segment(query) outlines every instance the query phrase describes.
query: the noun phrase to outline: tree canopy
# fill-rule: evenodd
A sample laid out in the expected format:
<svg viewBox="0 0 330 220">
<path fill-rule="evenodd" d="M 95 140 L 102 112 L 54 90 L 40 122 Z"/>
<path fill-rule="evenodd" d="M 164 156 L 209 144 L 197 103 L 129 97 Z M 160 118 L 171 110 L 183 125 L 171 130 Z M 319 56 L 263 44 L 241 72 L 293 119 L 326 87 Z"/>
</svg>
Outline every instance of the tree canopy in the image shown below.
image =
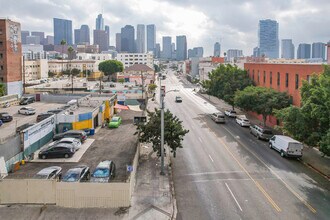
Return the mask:
<svg viewBox="0 0 330 220">
<path fill-rule="evenodd" d="M 269 88 L 252 86 L 250 86 L 245 88 L 245 89 L 241 91 L 237 91 L 235 95 L 235 104 L 243 109 L 247 111 L 252 111 L 257 113 L 263 115 L 263 122 L 265 126 L 267 116 L 273 114 L 274 109 L 281 109 L 290 106 L 290 99 L 286 93 L 278 92 L 273 89 Z"/>
<path fill-rule="evenodd" d="M 234 108 L 235 104 L 234 100 L 235 92 L 243 89 L 248 86 L 253 85 L 253 81 L 249 78 L 247 72 L 244 70 L 239 69 L 236 65 L 233 66 L 229 64 L 225 65 L 221 64 L 218 68 L 209 73 L 209 80 L 203 81 L 202 80 L 201 85 L 206 89 L 208 94 L 215 96 L 225 101 L 230 104 Z"/>
<path fill-rule="evenodd" d="M 114 74 L 115 73 L 124 71 L 123 70 L 123 65 L 120 61 L 114 60 L 107 60 L 100 63 L 98 69 L 103 72 L 105 76 L 110 76 Z"/>
<path fill-rule="evenodd" d="M 310 82 L 304 81 L 300 90 L 301 98 L 301 108 L 292 106 L 276 112 L 276 117 L 282 120 L 282 130 L 300 141 L 312 146 L 319 146 L 321 151 L 326 154 L 330 155 L 330 104 L 330 67 L 325 65 L 323 74 L 312 76 Z"/>
<path fill-rule="evenodd" d="M 155 112 L 148 112 L 148 117 L 149 119 L 147 123 L 143 124 L 138 124 L 137 128 L 137 132 L 134 134 L 139 134 L 139 141 L 142 143 L 152 143 L 154 152 L 157 152 L 157 155 L 160 156 L 161 138 L 161 111 L 156 109 L 155 108 Z M 164 143 L 170 147 L 174 157 L 176 156 L 176 152 L 177 148 L 182 148 L 182 143 L 183 137 L 190 131 L 183 128 L 182 121 L 181 121 L 168 110 L 164 111 Z"/>
<path fill-rule="evenodd" d="M 6 95 L 6 88 L 5 84 L 1 83 L 0 84 L 0 96 L 2 96 Z"/>
</svg>

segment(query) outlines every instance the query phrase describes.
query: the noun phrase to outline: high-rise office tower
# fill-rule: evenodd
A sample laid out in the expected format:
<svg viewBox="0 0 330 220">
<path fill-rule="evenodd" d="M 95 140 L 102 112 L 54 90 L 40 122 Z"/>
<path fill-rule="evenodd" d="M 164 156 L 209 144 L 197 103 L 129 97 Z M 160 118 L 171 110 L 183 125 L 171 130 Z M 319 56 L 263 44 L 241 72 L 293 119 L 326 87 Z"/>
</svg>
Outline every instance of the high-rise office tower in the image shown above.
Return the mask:
<svg viewBox="0 0 330 220">
<path fill-rule="evenodd" d="M 70 20 L 61 19 L 57 18 L 55 18 L 53 19 L 54 29 L 54 44 L 57 45 L 61 45 L 61 41 L 64 40 L 65 40 L 67 45 L 72 45 L 72 21 Z"/>
<path fill-rule="evenodd" d="M 44 32 L 39 32 L 33 31 L 35 32 L 31 32 L 31 36 L 38 36 L 40 40 L 38 43 L 39 44 L 44 45 L 45 40 L 45 36 Z"/>
<path fill-rule="evenodd" d="M 294 46 L 292 42 L 292 39 L 282 39 L 281 46 L 281 58 L 288 59 L 294 59 Z"/>
<path fill-rule="evenodd" d="M 160 45 L 161 44 L 157 43 L 155 48 L 154 57 L 156 58 L 160 58 L 161 48 L 160 50 Z"/>
<path fill-rule="evenodd" d="M 221 51 L 221 46 L 219 42 L 216 42 L 214 45 L 214 57 L 220 57 Z"/>
<path fill-rule="evenodd" d="M 22 37 L 21 41 L 22 39 L 22 44 L 26 44 L 26 37 L 29 36 L 30 36 L 30 32 L 28 31 L 21 31 L 21 39 Z"/>
<path fill-rule="evenodd" d="M 96 30 L 104 30 L 104 20 L 102 16 L 102 14 L 99 14 L 96 19 Z"/>
<path fill-rule="evenodd" d="M 141 24 L 138 24 L 137 26 L 137 30 L 136 47 L 136 52 L 139 53 L 145 53 L 145 25 Z"/>
<path fill-rule="evenodd" d="M 278 35 L 279 26 L 278 22 L 274 20 L 267 19 L 265 20 L 260 20 L 259 23 L 258 33 L 259 37 L 259 41 L 260 55 L 263 56 L 263 55 L 270 58 L 275 58 L 273 59 L 279 58 L 279 39 Z"/>
<path fill-rule="evenodd" d="M 260 51 L 259 47 L 255 47 L 254 49 L 253 47 L 253 57 L 260 57 Z"/>
<path fill-rule="evenodd" d="M 116 50 L 117 52 L 121 52 L 121 33 L 116 33 Z"/>
<path fill-rule="evenodd" d="M 82 29 L 74 29 L 74 42 L 76 45 L 81 43 L 80 37 L 81 39 L 80 34 L 80 30 Z"/>
<path fill-rule="evenodd" d="M 94 45 L 99 45 L 99 52 L 106 51 L 108 51 L 109 47 L 107 37 L 108 39 L 108 35 L 105 30 L 95 30 L 94 29 L 93 34 Z"/>
<path fill-rule="evenodd" d="M 40 43 L 40 37 L 38 36 L 27 36 L 26 39 L 26 44 L 32 44 L 39 45 Z"/>
<path fill-rule="evenodd" d="M 329 64 L 330 66 L 330 41 L 328 41 L 327 45 L 326 43 L 327 51 L 327 64 Z"/>
<path fill-rule="evenodd" d="M 109 47 L 110 45 L 110 27 L 107 25 L 105 25 L 105 30 L 107 34 L 107 43 Z"/>
<path fill-rule="evenodd" d="M 47 35 L 45 41 L 46 39 L 45 45 L 54 45 L 54 36 L 51 36 Z"/>
<path fill-rule="evenodd" d="M 193 49 L 188 49 L 188 58 L 192 58 L 195 57 L 195 54 Z"/>
<path fill-rule="evenodd" d="M 172 41 L 170 36 L 164 36 L 162 39 L 163 46 L 162 49 L 163 49 L 162 52 L 162 58 L 165 59 L 171 59 L 172 57 Z"/>
<path fill-rule="evenodd" d="M 80 43 L 83 43 L 90 44 L 90 30 L 88 25 L 81 25 L 80 32 Z"/>
<path fill-rule="evenodd" d="M 155 52 L 156 42 L 156 26 L 153 24 L 149 24 L 151 25 L 147 25 L 147 52 L 151 51 L 154 52 Z"/>
<path fill-rule="evenodd" d="M 230 61 L 236 61 L 234 60 L 240 57 L 243 57 L 243 52 L 242 50 L 234 49 L 229 49 L 227 52 L 227 60 Z"/>
<path fill-rule="evenodd" d="M 318 43 L 313 43 L 312 46 L 312 58 L 323 58 L 321 59 L 325 60 L 325 43 L 317 42 Z"/>
<path fill-rule="evenodd" d="M 126 25 L 125 27 L 121 28 L 121 52 L 135 53 L 133 52 L 135 52 L 134 48 L 135 48 L 135 33 L 134 27 L 130 25 Z"/>
<path fill-rule="evenodd" d="M 297 59 L 307 59 L 311 58 L 311 46 L 310 44 L 302 43 L 303 44 L 299 44 L 297 54 Z"/>
<path fill-rule="evenodd" d="M 186 36 L 184 35 L 180 36 L 176 36 L 176 43 L 177 47 L 176 54 L 176 60 L 180 61 L 188 59 L 187 58 L 187 43 Z"/>
</svg>

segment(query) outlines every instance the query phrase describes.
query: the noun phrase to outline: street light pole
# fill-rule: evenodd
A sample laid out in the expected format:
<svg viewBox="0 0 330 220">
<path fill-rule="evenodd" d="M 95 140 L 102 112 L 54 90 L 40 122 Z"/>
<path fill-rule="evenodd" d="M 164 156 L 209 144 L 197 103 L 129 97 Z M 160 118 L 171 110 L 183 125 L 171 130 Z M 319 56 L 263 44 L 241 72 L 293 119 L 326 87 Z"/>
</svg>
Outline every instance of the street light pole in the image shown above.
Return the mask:
<svg viewBox="0 0 330 220">
<path fill-rule="evenodd" d="M 161 170 L 160 175 L 165 175 L 164 168 L 164 101 L 165 91 L 162 89 L 161 84 L 161 77 L 159 74 L 160 94 L 160 100 L 161 118 Z"/>
</svg>

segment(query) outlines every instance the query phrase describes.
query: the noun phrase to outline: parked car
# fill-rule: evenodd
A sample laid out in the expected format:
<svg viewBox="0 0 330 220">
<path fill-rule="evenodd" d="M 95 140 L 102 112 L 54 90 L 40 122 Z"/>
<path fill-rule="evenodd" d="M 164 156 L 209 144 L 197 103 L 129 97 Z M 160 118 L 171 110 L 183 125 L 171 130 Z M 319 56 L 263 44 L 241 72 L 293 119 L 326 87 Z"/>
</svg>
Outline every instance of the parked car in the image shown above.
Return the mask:
<svg viewBox="0 0 330 220">
<path fill-rule="evenodd" d="M 114 162 L 110 160 L 106 160 L 99 163 L 93 172 L 91 176 L 91 182 L 108 182 L 115 177 L 115 172 L 116 168 Z"/>
<path fill-rule="evenodd" d="M 215 121 L 217 123 L 225 123 L 225 117 L 224 113 L 220 112 L 216 112 L 216 113 L 211 114 L 211 119 Z"/>
<path fill-rule="evenodd" d="M 84 165 L 81 165 L 77 166 L 68 170 L 63 176 L 62 180 L 60 181 L 65 182 L 84 182 L 90 179 L 90 170 L 88 166 Z"/>
<path fill-rule="evenodd" d="M 54 135 L 53 140 L 54 141 L 59 140 L 63 138 L 75 138 L 79 139 L 82 143 L 87 139 L 87 135 L 85 131 L 79 130 L 71 130 L 67 131 L 63 133 L 61 133 Z"/>
<path fill-rule="evenodd" d="M 1 119 L 0 122 L 0 128 L 3 124 L 2 120 Z"/>
<path fill-rule="evenodd" d="M 3 122 L 9 122 L 13 120 L 13 117 L 11 116 L 6 112 L 1 112 L 0 115 L 0 120 Z"/>
<path fill-rule="evenodd" d="M 109 123 L 109 128 L 118 128 L 119 126 L 122 122 L 122 121 L 121 117 L 117 116 L 113 117 Z"/>
<path fill-rule="evenodd" d="M 56 158 L 68 158 L 73 156 L 75 152 L 75 149 L 69 144 L 60 143 L 53 146 L 51 146 L 41 150 L 38 155 L 39 159 Z"/>
<path fill-rule="evenodd" d="M 274 135 L 272 131 L 272 130 L 260 125 L 251 125 L 250 128 L 250 133 L 256 136 L 258 140 L 259 139 L 268 140 Z"/>
<path fill-rule="evenodd" d="M 236 123 L 237 123 L 242 127 L 248 127 L 250 126 L 250 122 L 246 117 L 245 115 L 238 115 L 236 118 Z"/>
<path fill-rule="evenodd" d="M 65 105 L 58 108 L 59 109 L 65 110 L 70 108 L 72 106 L 68 105 Z"/>
<path fill-rule="evenodd" d="M 63 138 L 61 139 L 53 142 L 48 145 L 49 147 L 52 146 L 62 143 L 71 145 L 75 150 L 75 151 L 79 150 L 80 146 L 81 146 L 81 142 L 80 139 L 74 138 Z"/>
<path fill-rule="evenodd" d="M 37 122 L 39 122 L 45 119 L 50 117 L 51 116 L 55 114 L 52 113 L 42 113 L 38 115 L 36 119 Z"/>
<path fill-rule="evenodd" d="M 175 99 L 176 104 L 177 103 L 181 103 L 182 102 L 182 98 L 180 96 L 176 96 Z"/>
<path fill-rule="evenodd" d="M 18 112 L 19 114 L 28 115 L 32 115 L 36 113 L 36 110 L 34 108 L 30 107 L 23 107 L 19 109 Z"/>
<path fill-rule="evenodd" d="M 32 126 L 36 124 L 34 123 L 26 123 L 16 128 L 16 132 L 18 133 L 26 129 L 27 128 Z"/>
<path fill-rule="evenodd" d="M 229 116 L 227 117 L 231 117 L 235 118 L 236 116 L 236 111 L 234 110 L 225 110 L 225 115 Z"/>
<path fill-rule="evenodd" d="M 63 109 L 55 109 L 47 111 L 47 113 L 57 114 L 63 111 Z"/>
<path fill-rule="evenodd" d="M 43 169 L 37 173 L 34 177 L 36 179 L 61 179 L 61 174 L 62 168 L 58 166 L 52 166 Z"/>
<path fill-rule="evenodd" d="M 33 97 L 23 97 L 19 103 L 21 105 L 25 105 L 35 102 L 35 98 Z"/>
<path fill-rule="evenodd" d="M 286 156 L 287 157 L 296 157 L 301 158 L 303 153 L 302 154 L 303 148 L 303 144 L 298 141 L 295 140 L 290 137 L 282 135 L 274 135 L 269 141 L 269 147 L 272 148 L 273 148 L 279 152 L 282 157 Z"/>
</svg>

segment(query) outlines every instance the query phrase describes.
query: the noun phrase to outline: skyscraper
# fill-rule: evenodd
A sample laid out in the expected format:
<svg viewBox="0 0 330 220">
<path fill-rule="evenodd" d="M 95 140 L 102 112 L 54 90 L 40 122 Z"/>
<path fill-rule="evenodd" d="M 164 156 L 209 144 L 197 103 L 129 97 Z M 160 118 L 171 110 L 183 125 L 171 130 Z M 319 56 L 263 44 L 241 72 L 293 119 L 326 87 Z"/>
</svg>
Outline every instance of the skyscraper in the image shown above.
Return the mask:
<svg viewBox="0 0 330 220">
<path fill-rule="evenodd" d="M 153 24 L 149 24 L 151 25 L 147 25 L 147 52 L 151 51 L 154 52 L 156 45 L 156 26 Z"/>
<path fill-rule="evenodd" d="M 134 27 L 130 25 L 126 25 L 125 27 L 121 28 L 121 51 L 124 52 L 133 53 L 135 52 L 134 48 L 135 48 L 135 33 Z"/>
<path fill-rule="evenodd" d="M 54 45 L 54 36 L 50 36 L 48 35 L 47 34 L 46 39 L 45 45 L 50 45 L 50 44 Z"/>
<path fill-rule="evenodd" d="M 273 59 L 279 58 L 279 41 L 278 32 L 279 26 L 278 22 L 274 20 L 267 19 L 265 20 L 260 20 L 259 23 L 258 33 L 259 37 L 259 41 L 260 55 L 263 56 L 263 55 L 270 58 L 275 58 Z"/>
<path fill-rule="evenodd" d="M 317 42 L 318 43 L 313 43 L 312 46 L 312 58 L 323 58 L 321 59 L 325 60 L 325 43 Z"/>
<path fill-rule="evenodd" d="M 161 48 L 160 50 L 160 45 L 161 44 L 157 43 L 155 48 L 154 57 L 156 58 L 160 58 Z"/>
<path fill-rule="evenodd" d="M 184 35 L 180 36 L 176 36 L 176 43 L 177 47 L 176 54 L 176 60 L 180 61 L 188 59 L 187 58 L 187 43 L 186 36 Z"/>
<path fill-rule="evenodd" d="M 57 45 L 61 45 L 61 41 L 64 40 L 65 40 L 67 45 L 72 45 L 72 21 L 70 20 L 61 19 L 57 18 L 55 18 L 53 19 L 54 29 L 54 44 Z"/>
<path fill-rule="evenodd" d="M 121 33 L 116 33 L 116 50 L 117 52 L 121 52 Z"/>
<path fill-rule="evenodd" d="M 294 57 L 294 50 L 295 52 L 294 46 L 292 42 L 292 39 L 282 39 L 281 50 L 281 58 L 288 59 L 294 59 L 295 55 Z"/>
<path fill-rule="evenodd" d="M 107 37 L 108 39 L 108 35 L 105 30 L 95 30 L 93 31 L 94 39 L 93 37 L 94 41 L 94 45 L 99 45 L 99 50 L 100 52 L 104 51 L 108 51 L 109 47 Z"/>
<path fill-rule="evenodd" d="M 297 54 L 297 59 L 310 59 L 311 55 L 311 46 L 310 44 L 302 43 L 303 44 L 299 44 Z"/>
<path fill-rule="evenodd" d="M 80 29 L 74 29 L 74 42 L 76 45 L 81 43 L 80 38 Z"/>
<path fill-rule="evenodd" d="M 39 44 L 44 45 L 45 37 L 45 36 L 44 32 L 39 32 L 33 31 L 35 32 L 31 32 L 31 36 L 38 36 L 40 40 L 38 43 Z"/>
<path fill-rule="evenodd" d="M 145 53 L 145 25 L 141 24 L 138 24 L 137 26 L 137 30 L 136 47 L 136 52 L 139 53 Z"/>
<path fill-rule="evenodd" d="M 172 41 L 170 36 L 164 36 L 162 39 L 163 46 L 162 49 L 163 49 L 162 52 L 162 58 L 165 59 L 171 59 L 172 57 Z"/>
<path fill-rule="evenodd" d="M 220 57 L 221 51 L 221 46 L 219 42 L 216 42 L 214 45 L 214 57 Z"/>
<path fill-rule="evenodd" d="M 110 43 L 110 27 L 107 25 L 105 25 L 105 30 L 107 34 L 107 44 L 109 47 Z"/>
<path fill-rule="evenodd" d="M 102 14 L 99 14 L 96 19 L 96 30 L 105 30 L 104 27 L 104 18 L 103 20 Z"/>
<path fill-rule="evenodd" d="M 29 36 L 30 36 L 30 32 L 28 31 L 21 31 L 22 44 L 26 44 L 26 37 Z"/>
<path fill-rule="evenodd" d="M 85 43 L 90 44 L 90 30 L 88 25 L 81 25 L 80 32 L 80 39 L 81 43 Z"/>
<path fill-rule="evenodd" d="M 240 57 L 243 57 L 243 52 L 242 50 L 234 49 L 229 49 L 227 52 L 227 61 L 234 62 L 236 62 L 236 59 Z"/>
</svg>

